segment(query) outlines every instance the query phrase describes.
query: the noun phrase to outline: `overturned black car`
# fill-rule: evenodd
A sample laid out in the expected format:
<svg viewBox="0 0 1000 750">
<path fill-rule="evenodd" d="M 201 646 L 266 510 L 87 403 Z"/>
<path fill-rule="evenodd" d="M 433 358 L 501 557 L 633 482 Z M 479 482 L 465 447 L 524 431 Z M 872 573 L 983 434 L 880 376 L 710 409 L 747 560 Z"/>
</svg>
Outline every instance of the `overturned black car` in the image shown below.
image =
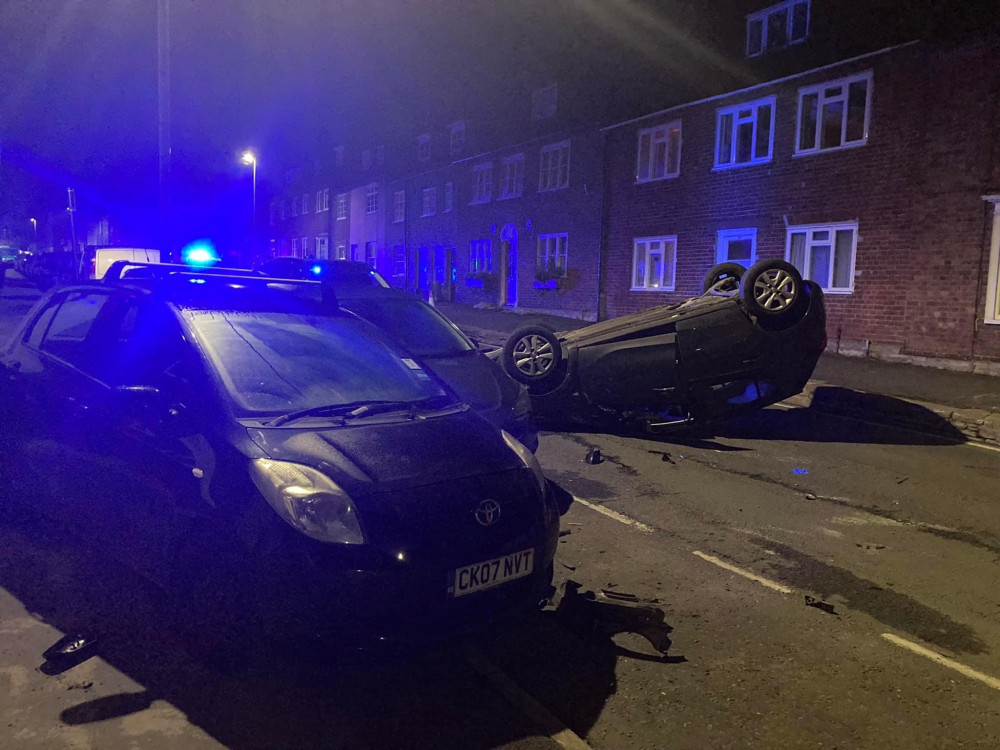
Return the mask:
<svg viewBox="0 0 1000 750">
<path fill-rule="evenodd" d="M 826 345 L 824 298 L 819 285 L 803 279 L 793 265 L 779 260 L 762 260 L 748 269 L 734 263 L 717 264 L 706 277 L 702 295 L 677 304 L 665 305 L 561 334 L 535 324 L 516 330 L 497 354 L 510 375 L 528 386 L 536 417 L 600 424 L 638 424 L 653 430 L 703 423 L 766 406 L 801 392 Z"/>
</svg>

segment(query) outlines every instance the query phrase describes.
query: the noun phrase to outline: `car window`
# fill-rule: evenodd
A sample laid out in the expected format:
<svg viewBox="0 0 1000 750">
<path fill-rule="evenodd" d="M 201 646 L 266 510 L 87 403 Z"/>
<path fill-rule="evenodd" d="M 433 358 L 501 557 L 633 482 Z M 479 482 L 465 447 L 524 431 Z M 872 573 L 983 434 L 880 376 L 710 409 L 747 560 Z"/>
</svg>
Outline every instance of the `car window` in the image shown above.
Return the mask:
<svg viewBox="0 0 1000 750">
<path fill-rule="evenodd" d="M 342 306 L 371 322 L 391 336 L 412 354 L 419 357 L 431 357 L 454 356 L 472 350 L 471 344 L 451 326 L 449 322 L 421 301 L 407 298 L 363 298 L 341 300 Z"/>
<path fill-rule="evenodd" d="M 48 305 L 36 319 L 34 323 L 25 334 L 24 341 L 29 345 L 35 348 L 39 348 L 43 338 L 55 314 L 63 300 L 63 296 L 59 296 Z"/>
<path fill-rule="evenodd" d="M 114 351 L 108 359 L 109 363 L 107 381 L 114 385 L 139 386 L 153 386 L 163 390 L 185 390 L 191 383 L 190 363 L 193 357 L 179 322 L 169 308 L 160 302 L 148 300 L 134 300 L 123 308 L 114 326 Z"/>
<path fill-rule="evenodd" d="M 87 351 L 87 339 L 102 310 L 110 298 L 110 294 L 103 292 L 76 292 L 68 295 L 53 317 L 41 344 L 41 349 L 86 371 L 90 369 L 86 363 L 99 360 L 95 352 Z"/>
<path fill-rule="evenodd" d="M 441 388 L 416 362 L 402 358 L 379 331 L 366 322 L 343 316 L 322 316 L 281 312 L 228 312 L 185 310 L 184 315 L 223 383 L 240 416 L 281 413 L 320 406 L 379 400 L 415 401 L 444 394 Z"/>
</svg>

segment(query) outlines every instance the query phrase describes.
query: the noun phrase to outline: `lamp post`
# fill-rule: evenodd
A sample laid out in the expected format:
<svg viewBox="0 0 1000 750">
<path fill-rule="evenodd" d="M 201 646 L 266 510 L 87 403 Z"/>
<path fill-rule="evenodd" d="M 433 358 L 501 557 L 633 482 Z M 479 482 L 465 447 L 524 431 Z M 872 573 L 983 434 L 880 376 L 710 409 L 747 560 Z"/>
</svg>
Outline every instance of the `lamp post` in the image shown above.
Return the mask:
<svg viewBox="0 0 1000 750">
<path fill-rule="evenodd" d="M 257 210 L 256 193 L 256 183 L 257 161 L 255 154 L 251 151 L 247 149 L 242 155 L 241 159 L 242 163 L 252 167 L 252 224 L 251 247 L 251 265 L 255 264 L 258 260 L 256 256 L 256 214 Z"/>
<path fill-rule="evenodd" d="M 37 220 L 33 217 L 29 219 L 29 223 L 30 222 L 33 228 L 33 241 L 37 246 Z"/>
</svg>

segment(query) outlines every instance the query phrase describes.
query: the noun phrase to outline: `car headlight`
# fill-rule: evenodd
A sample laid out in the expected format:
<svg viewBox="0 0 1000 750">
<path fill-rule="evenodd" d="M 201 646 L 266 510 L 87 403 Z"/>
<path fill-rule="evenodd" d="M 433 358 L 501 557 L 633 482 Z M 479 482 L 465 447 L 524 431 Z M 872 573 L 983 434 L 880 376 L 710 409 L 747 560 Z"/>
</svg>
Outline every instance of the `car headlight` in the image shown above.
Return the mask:
<svg viewBox="0 0 1000 750">
<path fill-rule="evenodd" d="M 514 437 L 504 430 L 501 430 L 503 438 L 506 443 L 519 458 L 527 469 L 531 470 L 538 485 L 539 492 L 544 496 L 546 495 L 546 479 L 539 463 L 535 456 L 530 450 Z"/>
<path fill-rule="evenodd" d="M 322 542 L 346 544 L 363 544 L 365 540 L 352 502 L 346 492 L 324 474 L 310 467 L 296 463 L 266 459 L 251 460 L 250 473 L 255 484 L 268 502 L 281 517 L 294 528 L 305 535 Z"/>
</svg>

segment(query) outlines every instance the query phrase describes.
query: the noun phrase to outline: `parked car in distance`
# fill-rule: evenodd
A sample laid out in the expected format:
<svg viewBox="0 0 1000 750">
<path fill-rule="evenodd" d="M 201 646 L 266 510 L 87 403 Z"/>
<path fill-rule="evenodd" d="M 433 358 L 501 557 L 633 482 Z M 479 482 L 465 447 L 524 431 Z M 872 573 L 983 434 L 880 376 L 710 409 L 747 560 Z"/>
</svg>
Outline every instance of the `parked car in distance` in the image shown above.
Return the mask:
<svg viewBox="0 0 1000 750">
<path fill-rule="evenodd" d="M 510 375 L 528 386 L 535 415 L 587 422 L 637 423 L 652 429 L 673 428 L 721 418 L 775 403 L 802 391 L 826 345 L 824 296 L 818 284 L 803 280 L 795 268 L 781 260 L 764 260 L 747 269 L 733 262 L 716 266 L 707 275 L 701 296 L 590 325 L 570 332 L 557 333 L 541 325 L 526 326 L 514 332 L 496 355 Z"/>
<path fill-rule="evenodd" d="M 444 382 L 462 399 L 495 425 L 508 431 L 534 452 L 539 445 L 527 389 L 507 375 L 499 364 L 485 355 L 454 323 L 418 297 L 390 288 L 383 278 L 366 264 L 355 261 L 317 261 L 282 257 L 259 266 L 259 271 L 278 278 L 308 278 L 316 267 L 322 270 L 314 276 L 332 286 L 341 307 L 376 325 Z"/>
<path fill-rule="evenodd" d="M 54 286 L 70 283 L 77 278 L 76 260 L 72 252 L 64 251 L 53 251 L 32 256 L 25 264 L 24 273 L 28 280 L 44 292 Z"/>
<path fill-rule="evenodd" d="M 179 596 L 201 591 L 204 604 L 225 610 L 245 624 L 260 621 L 287 640 L 318 633 L 334 642 L 424 639 L 478 626 L 501 613 L 532 607 L 549 594 L 560 515 L 535 456 L 513 436 L 497 429 L 452 395 L 437 378 L 374 325 L 324 299 L 320 284 L 195 272 L 173 272 L 162 278 L 82 283 L 51 291 L 42 298 L 0 350 L 0 418 L 17 428 L 3 432 L 4 450 L 22 458 L 37 489 L 24 499 Z"/>
<path fill-rule="evenodd" d="M 87 246 L 84 251 L 82 267 L 86 278 L 95 279 L 102 279 L 114 261 L 130 261 L 148 263 L 158 263 L 160 259 L 160 251 L 156 249 L 105 246 Z"/>
</svg>

